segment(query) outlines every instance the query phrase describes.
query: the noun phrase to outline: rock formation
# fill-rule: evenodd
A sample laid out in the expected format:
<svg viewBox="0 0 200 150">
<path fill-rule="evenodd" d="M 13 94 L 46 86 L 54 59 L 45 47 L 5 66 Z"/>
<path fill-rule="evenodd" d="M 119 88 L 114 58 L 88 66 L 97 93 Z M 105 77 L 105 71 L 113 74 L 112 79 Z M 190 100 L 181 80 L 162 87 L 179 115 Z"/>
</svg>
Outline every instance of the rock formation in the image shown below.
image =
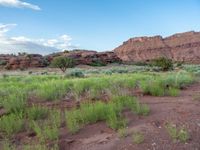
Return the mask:
<svg viewBox="0 0 200 150">
<path fill-rule="evenodd" d="M 69 57 L 74 59 L 77 65 L 81 65 L 79 64 L 85 65 L 89 65 L 96 62 L 100 62 L 106 64 L 117 62 L 119 62 L 121 61 L 114 52 L 101 52 L 82 50 L 75 50 L 71 51 L 67 51 L 58 53 L 56 53 L 50 55 L 44 56 L 36 54 L 25 54 L 16 56 L 14 55 L 0 55 L 0 62 L 2 62 L 6 64 L 5 68 L 6 67 L 8 69 L 22 69 L 38 67 L 45 67 L 56 57 L 62 56 Z"/>
<path fill-rule="evenodd" d="M 22 69 L 38 67 L 44 67 L 46 66 L 45 62 L 45 58 L 41 55 L 37 54 L 26 54 L 22 55 L 17 55 L 19 56 L 11 55 L 0 55 L 0 60 L 1 62 L 5 62 L 5 66 L 8 69 Z"/>
<path fill-rule="evenodd" d="M 174 61 L 190 63 L 200 63 L 200 32 L 195 32 L 191 31 L 193 32 L 188 32 L 176 34 L 169 37 L 163 38 L 161 36 L 147 37 L 139 37 L 130 39 L 114 50 L 114 51 L 120 59 L 121 59 L 126 62 L 131 62 L 148 61 L 162 56 L 167 57 L 173 60 Z"/>
<path fill-rule="evenodd" d="M 89 65 L 96 62 L 102 62 L 106 64 L 117 62 L 119 62 L 121 61 L 114 52 L 110 51 L 111 52 L 98 52 L 94 51 L 80 50 L 72 50 L 74 51 L 70 51 L 59 53 L 54 54 L 47 56 L 48 60 L 52 60 L 54 57 L 63 56 L 69 57 L 74 59 L 77 65 L 81 64 L 84 65 Z"/>
</svg>

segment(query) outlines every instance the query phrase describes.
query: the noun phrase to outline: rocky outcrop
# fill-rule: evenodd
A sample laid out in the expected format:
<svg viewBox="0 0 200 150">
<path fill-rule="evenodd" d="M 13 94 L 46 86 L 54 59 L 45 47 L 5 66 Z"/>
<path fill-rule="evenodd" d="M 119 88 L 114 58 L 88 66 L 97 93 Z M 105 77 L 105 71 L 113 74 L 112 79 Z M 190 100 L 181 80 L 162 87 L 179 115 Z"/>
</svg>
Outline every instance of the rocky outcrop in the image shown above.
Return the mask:
<svg viewBox="0 0 200 150">
<path fill-rule="evenodd" d="M 115 62 L 119 62 L 121 61 L 114 52 L 110 51 L 111 52 L 98 52 L 94 51 L 80 50 L 72 50 L 74 51 L 69 51 L 61 53 L 57 53 L 52 55 L 47 56 L 48 60 L 52 60 L 54 57 L 63 56 L 69 57 L 74 59 L 77 65 L 89 65 L 96 62 L 101 62 L 105 64 L 113 63 Z"/>
<path fill-rule="evenodd" d="M 101 52 L 82 50 L 75 50 L 71 51 L 67 51 L 58 53 L 56 53 L 46 56 L 44 56 L 36 54 L 25 54 L 16 56 L 12 55 L 0 55 L 0 62 L 6 63 L 5 64 L 5 68 L 10 69 L 22 69 L 40 67 L 45 67 L 56 57 L 62 56 L 69 57 L 74 59 L 77 65 L 89 65 L 93 63 L 98 63 L 107 64 L 121 61 L 114 52 L 110 51 L 111 52 Z"/>
<path fill-rule="evenodd" d="M 44 67 L 48 64 L 45 64 L 45 59 L 42 55 L 36 54 L 27 54 L 25 55 L 20 55 L 16 56 L 12 55 L 0 55 L 0 61 L 2 62 L 6 62 L 5 64 L 5 68 L 10 69 L 22 69 L 38 67 Z"/>
<path fill-rule="evenodd" d="M 121 59 L 126 62 L 131 62 L 148 61 L 160 57 L 167 57 L 175 61 L 190 63 L 200 63 L 200 32 L 184 32 L 186 33 L 182 33 L 176 34 L 166 38 L 162 38 L 161 36 L 147 37 L 139 37 L 130 39 L 114 50 L 114 51 L 120 59 Z"/>
</svg>

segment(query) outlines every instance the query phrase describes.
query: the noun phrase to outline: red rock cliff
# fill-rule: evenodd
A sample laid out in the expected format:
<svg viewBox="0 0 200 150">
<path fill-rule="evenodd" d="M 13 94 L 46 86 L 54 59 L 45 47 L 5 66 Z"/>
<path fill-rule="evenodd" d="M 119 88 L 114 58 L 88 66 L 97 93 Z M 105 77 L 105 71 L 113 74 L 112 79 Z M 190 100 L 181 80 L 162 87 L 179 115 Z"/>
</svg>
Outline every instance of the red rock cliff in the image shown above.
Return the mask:
<svg viewBox="0 0 200 150">
<path fill-rule="evenodd" d="M 175 61 L 183 61 L 187 63 L 200 63 L 200 32 L 184 32 L 186 33 L 182 33 L 176 34 L 166 38 L 162 38 L 161 36 L 147 37 L 139 37 L 130 39 L 114 50 L 118 57 L 127 62 L 131 62 L 146 61 L 154 59 L 160 57 L 164 56 L 172 59 Z"/>
</svg>

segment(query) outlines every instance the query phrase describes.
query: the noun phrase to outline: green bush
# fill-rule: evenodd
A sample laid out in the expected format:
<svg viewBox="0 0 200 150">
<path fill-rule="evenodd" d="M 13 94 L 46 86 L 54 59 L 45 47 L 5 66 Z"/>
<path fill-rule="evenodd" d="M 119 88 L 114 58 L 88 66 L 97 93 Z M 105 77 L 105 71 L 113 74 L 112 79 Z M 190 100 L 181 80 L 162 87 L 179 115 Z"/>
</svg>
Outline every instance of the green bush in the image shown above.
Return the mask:
<svg viewBox="0 0 200 150">
<path fill-rule="evenodd" d="M 83 71 L 81 70 L 75 69 L 77 70 L 73 70 L 66 74 L 65 77 L 70 77 L 81 78 L 85 77 L 85 75 Z"/>
<path fill-rule="evenodd" d="M 173 70 L 173 64 L 172 60 L 165 57 L 161 57 L 161 58 L 154 59 L 152 62 L 152 65 L 155 66 L 159 67 L 163 70 L 161 71 L 166 71 Z"/>
<path fill-rule="evenodd" d="M 4 66 L 8 63 L 6 61 L 2 60 L 0 60 L 0 66 Z"/>
</svg>

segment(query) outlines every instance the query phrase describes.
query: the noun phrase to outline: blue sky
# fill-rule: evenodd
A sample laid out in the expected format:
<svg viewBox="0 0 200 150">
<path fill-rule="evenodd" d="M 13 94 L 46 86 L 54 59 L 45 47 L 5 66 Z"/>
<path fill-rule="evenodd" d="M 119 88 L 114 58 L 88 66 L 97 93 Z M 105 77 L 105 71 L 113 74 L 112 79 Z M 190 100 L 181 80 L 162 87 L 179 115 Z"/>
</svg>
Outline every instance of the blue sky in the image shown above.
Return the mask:
<svg viewBox="0 0 200 150">
<path fill-rule="evenodd" d="M 157 35 L 168 36 L 177 32 L 196 31 L 200 31 L 200 0 L 117 0 L 0 0 L 0 53 L 14 53 L 18 51 L 25 51 L 31 53 L 39 53 L 44 54 L 65 49 L 71 49 L 76 48 L 96 50 L 100 51 L 111 50 L 120 45 L 124 41 L 132 37 L 143 36 L 152 36 Z"/>
</svg>

